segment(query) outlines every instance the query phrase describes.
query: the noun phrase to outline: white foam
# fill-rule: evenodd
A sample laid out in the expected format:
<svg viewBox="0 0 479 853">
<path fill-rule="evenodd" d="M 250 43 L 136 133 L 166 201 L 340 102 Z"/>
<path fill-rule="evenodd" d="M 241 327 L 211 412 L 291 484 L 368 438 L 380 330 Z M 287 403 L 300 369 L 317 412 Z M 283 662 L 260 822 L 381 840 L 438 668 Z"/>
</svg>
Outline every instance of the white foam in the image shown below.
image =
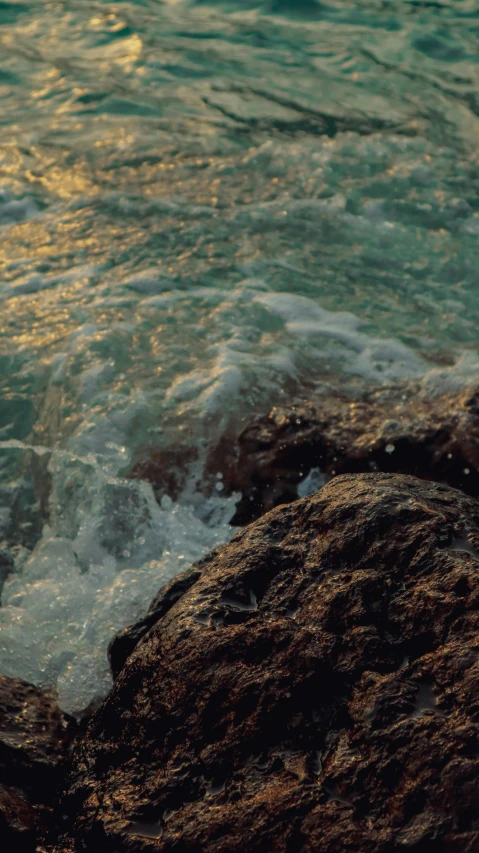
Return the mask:
<svg viewBox="0 0 479 853">
<path fill-rule="evenodd" d="M 325 342 L 330 341 L 337 345 L 337 349 L 317 350 L 317 355 L 340 360 L 344 371 L 374 381 L 391 381 L 421 377 L 428 371 L 428 364 L 410 348 L 395 339 L 374 338 L 357 330 L 362 326 L 360 318 L 349 312 L 332 312 L 322 309 L 317 302 L 306 297 L 293 294 L 261 294 L 256 295 L 255 300 L 265 306 L 284 321 L 286 330 L 293 336 L 306 338 L 316 345 L 324 347 Z"/>
<path fill-rule="evenodd" d="M 315 323 L 326 329 L 331 326 L 352 332 L 361 325 L 361 320 L 355 315 L 349 312 L 330 312 L 324 309 L 315 301 L 307 297 L 290 293 L 261 293 L 255 296 L 255 300 L 265 305 L 273 312 L 282 318 L 288 324 L 288 328 L 303 328 L 303 324 Z"/>
<path fill-rule="evenodd" d="M 55 274 L 51 275 L 39 273 L 31 273 L 15 279 L 11 282 L 0 282 L 0 295 L 6 298 L 35 294 L 58 286 L 71 284 L 90 279 L 100 271 L 101 267 L 97 265 L 88 264 L 74 267 L 59 274 Z"/>
<path fill-rule="evenodd" d="M 146 299 L 142 300 L 142 305 L 147 307 L 164 308 L 168 308 L 181 300 L 185 296 L 180 292 L 171 291 L 163 294 L 150 297 Z"/>
<path fill-rule="evenodd" d="M 54 385 L 60 385 L 65 381 L 67 374 L 67 366 L 68 354 L 64 352 L 59 352 L 51 359 L 51 368 L 52 372 L 51 377 L 51 383 Z"/>
<path fill-rule="evenodd" d="M 115 362 L 111 360 L 99 361 L 82 372 L 81 377 L 81 383 L 80 400 L 89 401 L 100 386 L 111 381 L 115 375 Z"/>
<path fill-rule="evenodd" d="M 139 274 L 128 277 L 123 283 L 126 287 L 143 294 L 149 294 L 152 296 L 158 294 L 174 289 L 173 283 L 171 279 L 164 275 L 157 269 L 144 270 Z"/>
<path fill-rule="evenodd" d="M 463 351 L 459 355 L 454 364 L 448 367 L 432 367 L 426 372 L 421 381 L 421 391 L 423 396 L 427 398 L 438 396 L 443 394 L 454 393 L 462 390 L 473 384 L 477 384 L 477 378 L 479 374 L 479 357 L 477 353 L 473 351 Z"/>
<path fill-rule="evenodd" d="M 303 498 L 315 493 L 323 487 L 327 483 L 330 478 L 318 468 L 312 468 L 308 475 L 300 482 L 297 488 L 297 493 L 299 498 Z"/>
<path fill-rule="evenodd" d="M 232 534 L 228 519 L 233 515 L 235 499 L 210 498 L 202 520 L 192 507 L 165 499 L 159 507 L 148 484 L 110 475 L 94 456 L 78 457 L 71 453 L 57 453 L 49 448 L 33 447 L 34 453 L 52 453 L 49 468 L 53 481 L 52 527 L 45 527 L 42 538 L 20 572 L 10 577 L 5 584 L 0 612 L 0 670 L 8 675 L 22 677 L 37 684 L 57 688 L 60 706 L 72 714 L 81 711 L 94 698 L 107 692 L 111 682 L 107 659 L 107 645 L 116 632 L 142 615 L 160 586 Z"/>
</svg>

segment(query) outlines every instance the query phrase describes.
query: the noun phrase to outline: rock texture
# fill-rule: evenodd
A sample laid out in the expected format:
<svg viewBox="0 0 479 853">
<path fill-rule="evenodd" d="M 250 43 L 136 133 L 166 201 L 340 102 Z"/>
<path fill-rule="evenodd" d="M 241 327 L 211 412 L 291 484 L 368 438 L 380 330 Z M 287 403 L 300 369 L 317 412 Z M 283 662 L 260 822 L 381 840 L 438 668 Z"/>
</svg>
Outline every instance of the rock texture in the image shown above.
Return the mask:
<svg viewBox="0 0 479 853">
<path fill-rule="evenodd" d="M 115 679 L 118 675 L 124 664 L 142 638 L 194 584 L 200 577 L 203 565 L 208 565 L 209 557 L 199 562 L 186 571 L 178 575 L 161 589 L 153 601 L 146 616 L 137 623 L 128 627 L 115 636 L 109 646 L 109 656 L 111 671 Z"/>
<path fill-rule="evenodd" d="M 20 851 L 20 853 L 28 853 L 35 850 L 41 822 L 37 813 L 23 793 L 17 789 L 0 785 L 0 837 L 3 848 L 9 851 Z"/>
<path fill-rule="evenodd" d="M 21 680 L 0 675 L 0 842 L 12 845 L 1 849 L 25 851 L 35 850 L 38 838 L 47 832 L 51 811 L 57 799 L 59 786 L 63 779 L 69 747 L 76 730 L 75 722 L 64 715 L 59 709 L 51 695 Z"/>
<path fill-rule="evenodd" d="M 77 746 L 59 813 L 66 816 L 58 831 L 55 853 L 167 853 L 270 853 L 476 853 L 479 849 L 479 503 L 452 489 L 401 475 L 339 476 L 313 496 L 275 510 L 246 529 L 156 599 L 148 621 L 130 638 L 132 651 L 105 702 L 91 720 L 83 740 Z"/>
<path fill-rule="evenodd" d="M 340 474 L 372 471 L 411 474 L 426 479 L 445 483 L 479 497 L 479 390 L 475 389 L 430 399 L 420 395 L 416 387 L 408 386 L 401 389 L 380 389 L 358 400 L 352 400 L 333 394 L 318 399 L 313 403 L 299 403 L 294 406 L 272 408 L 269 414 L 254 421 L 240 435 L 236 446 L 226 445 L 212 455 L 209 464 L 210 471 L 222 470 L 226 493 L 241 492 L 233 524 L 245 524 L 280 504 L 297 499 L 299 485 L 312 469 L 319 468 L 329 478 Z"/>
</svg>

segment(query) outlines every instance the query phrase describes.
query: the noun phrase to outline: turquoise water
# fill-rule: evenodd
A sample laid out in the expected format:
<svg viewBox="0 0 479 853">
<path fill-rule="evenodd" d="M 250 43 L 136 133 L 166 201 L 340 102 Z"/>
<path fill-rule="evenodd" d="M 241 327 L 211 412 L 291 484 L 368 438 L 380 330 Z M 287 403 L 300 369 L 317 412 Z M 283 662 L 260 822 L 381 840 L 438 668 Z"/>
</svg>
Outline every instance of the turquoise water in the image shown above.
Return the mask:
<svg viewBox="0 0 479 853">
<path fill-rule="evenodd" d="M 58 686 L 63 706 L 75 711 L 108 686 L 105 646 L 112 633 L 142 612 L 160 582 L 230 535 L 231 502 L 218 497 L 205 502 L 198 496 L 202 458 L 225 430 L 305 384 L 337 385 L 416 379 L 427 394 L 458 385 L 477 375 L 479 307 L 479 2 L 269 0 L 265 2 L 109 2 L 0 2 L 0 390 L 0 540 L 16 573 L 6 581 L 0 612 L 0 670 Z M 158 507 L 148 486 L 122 478 L 134 455 L 146 446 L 200 449 L 185 495 Z"/>
</svg>

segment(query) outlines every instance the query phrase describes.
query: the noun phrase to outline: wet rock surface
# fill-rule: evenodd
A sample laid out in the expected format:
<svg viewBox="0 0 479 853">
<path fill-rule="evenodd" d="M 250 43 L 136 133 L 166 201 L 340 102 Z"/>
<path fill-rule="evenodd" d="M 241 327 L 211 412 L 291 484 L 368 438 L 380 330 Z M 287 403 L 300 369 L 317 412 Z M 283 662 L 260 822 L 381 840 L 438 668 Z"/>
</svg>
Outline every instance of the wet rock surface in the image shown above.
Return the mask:
<svg viewBox="0 0 479 853">
<path fill-rule="evenodd" d="M 479 609 L 479 505 L 474 499 L 444 486 L 394 474 L 337 477 L 315 495 L 277 509 L 250 526 L 159 596 L 131 644 L 138 643 L 120 670 L 112 691 L 91 720 L 83 740 L 78 743 L 59 812 L 66 817 L 59 828 L 55 853 L 157 851 L 233 853 L 275 850 L 279 853 L 398 853 L 409 849 L 419 853 L 475 853 L 479 848 Z"/>
<path fill-rule="evenodd" d="M 63 779 L 71 743 L 77 729 L 73 720 L 60 711 L 53 696 L 17 678 L 10 678 L 0 675 L 0 838 L 12 844 L 11 850 L 34 850 L 37 842 L 48 830 L 52 809 L 57 800 L 58 790 Z"/>
<path fill-rule="evenodd" d="M 200 562 L 186 571 L 178 575 L 163 587 L 153 601 L 146 616 L 133 625 L 126 628 L 115 636 L 109 646 L 109 658 L 111 670 L 114 678 L 118 675 L 127 659 L 134 650 L 138 643 L 145 635 L 193 585 L 200 577 L 202 564 L 208 562 L 208 558 Z"/>
<path fill-rule="evenodd" d="M 246 524 L 278 505 L 295 500 L 301 495 L 301 485 L 312 470 L 323 475 L 323 480 L 313 477 L 310 492 L 332 477 L 343 473 L 375 472 L 401 473 L 448 484 L 479 497 L 479 388 L 427 399 L 414 385 L 401 388 L 383 388 L 355 400 L 331 393 L 314 401 L 274 408 L 266 415 L 255 420 L 240 434 L 235 446 L 224 446 L 210 457 L 210 471 L 221 470 L 226 493 L 241 492 L 233 524 Z"/>
<path fill-rule="evenodd" d="M 31 804 L 22 792 L 16 789 L 0 785 L 0 837 L 5 849 L 11 851 L 17 850 L 21 853 L 28 853 L 35 850 L 40 820 Z"/>
</svg>

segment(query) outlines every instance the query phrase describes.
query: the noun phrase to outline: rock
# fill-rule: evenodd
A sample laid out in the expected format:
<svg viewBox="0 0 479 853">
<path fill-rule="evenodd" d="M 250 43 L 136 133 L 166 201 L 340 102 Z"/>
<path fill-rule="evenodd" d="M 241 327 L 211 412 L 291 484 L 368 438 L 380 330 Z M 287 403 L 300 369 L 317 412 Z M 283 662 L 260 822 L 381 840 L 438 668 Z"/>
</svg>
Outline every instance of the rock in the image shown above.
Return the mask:
<svg viewBox="0 0 479 853">
<path fill-rule="evenodd" d="M 273 408 L 268 415 L 257 419 L 241 433 L 236 446 L 213 453 L 209 462 L 210 472 L 222 471 L 225 494 L 242 493 L 232 524 L 246 524 L 278 505 L 297 499 L 299 486 L 312 469 L 322 471 L 325 480 L 340 474 L 372 471 L 409 474 L 450 485 L 474 496 L 479 496 L 479 390 L 474 389 L 430 399 L 423 396 L 414 385 L 399 389 L 380 389 L 356 401 L 331 393 L 311 403 L 299 403 L 295 406 Z"/>
<path fill-rule="evenodd" d="M 27 792 L 34 802 L 53 802 L 55 788 L 62 777 L 62 772 L 69 746 L 76 729 L 74 721 L 60 711 L 52 695 L 18 678 L 10 678 L 0 675 L 0 784 L 13 785 Z"/>
<path fill-rule="evenodd" d="M 77 744 L 59 811 L 66 817 L 59 828 L 55 853 L 178 851 L 182 853 L 401 853 L 476 853 L 479 849 L 479 505 L 474 499 L 444 486 L 394 474 L 338 476 L 315 495 L 275 510 L 244 530 L 159 596 L 136 634 L 137 644 L 118 675 L 112 691 L 91 720 L 82 741 Z"/>
<path fill-rule="evenodd" d="M 134 456 L 131 465 L 125 473 L 126 478 L 144 480 L 151 483 L 156 498 L 160 503 L 162 495 L 166 495 L 176 500 L 186 486 L 190 469 L 196 460 L 198 455 L 197 449 L 186 446 L 164 448 L 156 447 L 145 447 L 138 449 Z"/>
<path fill-rule="evenodd" d="M 17 790 L 0 785 L 0 835 L 3 850 L 21 851 L 19 853 L 34 853 L 36 845 L 38 817 L 28 800 Z"/>
<path fill-rule="evenodd" d="M 0 674 L 0 839 L 12 840 L 12 850 L 35 850 L 37 834 L 44 834 L 47 830 L 51 810 L 56 801 L 59 787 L 63 779 L 71 741 L 76 731 L 76 723 L 60 711 L 53 696 L 17 678 L 9 678 Z"/>
<path fill-rule="evenodd" d="M 126 628 L 113 638 L 108 651 L 111 670 L 114 678 L 119 674 L 125 662 L 141 639 L 168 611 L 198 579 L 201 573 L 200 563 L 178 575 L 163 587 L 152 603 L 146 616 L 134 625 Z"/>
</svg>

